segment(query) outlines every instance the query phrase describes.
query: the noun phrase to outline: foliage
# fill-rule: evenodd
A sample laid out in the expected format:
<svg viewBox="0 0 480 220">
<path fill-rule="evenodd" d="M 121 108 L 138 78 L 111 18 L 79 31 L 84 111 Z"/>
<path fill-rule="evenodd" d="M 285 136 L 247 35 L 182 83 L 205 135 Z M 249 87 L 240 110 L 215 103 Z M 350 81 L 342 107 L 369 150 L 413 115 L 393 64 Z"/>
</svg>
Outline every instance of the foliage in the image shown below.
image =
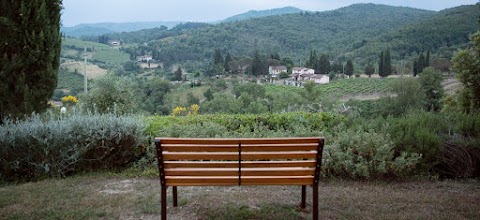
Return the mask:
<svg viewBox="0 0 480 220">
<path fill-rule="evenodd" d="M 93 83 L 92 89 L 85 95 L 80 98 L 81 103 L 83 103 L 85 107 L 91 111 L 102 113 L 113 112 L 119 114 L 136 112 L 139 107 L 139 100 L 136 94 L 137 87 L 132 81 L 127 78 L 119 78 L 111 75 L 107 75 L 96 79 Z"/>
<path fill-rule="evenodd" d="M 440 72 L 435 70 L 431 67 L 429 67 L 424 69 L 420 75 L 419 79 L 421 84 L 422 90 L 424 91 L 426 100 L 425 103 L 425 109 L 433 111 L 439 111 L 441 107 L 441 103 L 440 102 L 444 94 L 444 90 L 442 84 L 443 78 Z"/>
<path fill-rule="evenodd" d="M 175 116 L 180 116 L 193 115 L 197 115 L 199 114 L 200 106 L 196 104 L 193 104 L 187 108 L 182 106 L 179 106 L 174 109 L 173 108 L 172 115 Z"/>
<path fill-rule="evenodd" d="M 118 116 L 111 114 L 73 114 L 61 117 L 51 114 L 40 115 L 34 114 L 29 119 L 14 122 L 7 119 L 0 129 L 0 177 L 5 180 L 30 180 L 48 176 L 53 177 L 62 177 L 83 171 L 124 168 L 136 159 L 142 152 L 142 145 L 145 138 L 143 133 L 144 125 L 142 121 L 130 116 Z"/>
<path fill-rule="evenodd" d="M 425 100 L 425 95 L 422 90 L 421 83 L 417 79 L 409 77 L 399 79 L 392 84 L 392 92 L 397 96 L 393 97 L 388 97 L 384 98 L 384 102 L 383 106 L 385 110 L 383 111 L 385 114 L 398 115 L 406 114 L 410 111 L 418 110 L 423 108 Z"/>
<path fill-rule="evenodd" d="M 334 138 L 333 144 L 325 149 L 325 156 L 324 168 L 328 176 L 337 176 L 353 178 L 364 178 L 368 179 L 373 178 L 406 176 L 412 173 L 415 169 L 420 160 L 421 156 L 417 153 L 411 153 L 403 152 L 399 155 L 395 156 L 395 145 L 388 134 L 378 133 L 372 130 L 368 131 L 361 129 L 346 129 L 340 127 L 341 131 Z"/>
<path fill-rule="evenodd" d="M 56 88 L 61 44 L 60 27 L 60 13 L 62 6 L 62 2 L 58 0 L 50 1 L 40 0 L 2 1 L 0 4 L 0 32 L 2 33 L 0 37 L 0 78 L 2 79 L 0 83 L 0 125 L 7 116 L 18 117 L 23 117 L 34 112 L 44 112 L 48 107 L 48 101 Z"/>
<path fill-rule="evenodd" d="M 66 96 L 62 97 L 61 101 L 64 106 L 73 106 L 77 104 L 78 103 L 78 99 L 74 96 L 69 95 L 71 96 Z"/>
<path fill-rule="evenodd" d="M 463 93 L 464 97 L 463 101 L 464 111 L 467 112 L 479 112 L 480 106 L 480 31 L 472 36 L 473 47 L 468 49 L 464 50 L 458 52 L 453 59 L 453 68 L 457 73 L 457 77 L 462 84 L 464 85 L 465 89 Z"/>
</svg>

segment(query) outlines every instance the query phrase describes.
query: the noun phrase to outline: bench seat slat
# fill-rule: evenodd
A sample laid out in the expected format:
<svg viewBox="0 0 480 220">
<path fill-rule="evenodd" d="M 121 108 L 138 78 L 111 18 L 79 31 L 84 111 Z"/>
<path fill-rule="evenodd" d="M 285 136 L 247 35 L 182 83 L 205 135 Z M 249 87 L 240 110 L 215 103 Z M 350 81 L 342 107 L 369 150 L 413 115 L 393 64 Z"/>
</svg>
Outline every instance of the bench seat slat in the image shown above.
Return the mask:
<svg viewBox="0 0 480 220">
<path fill-rule="evenodd" d="M 179 176 L 167 176 L 166 179 L 166 185 L 169 186 L 227 186 L 238 185 L 238 176 L 234 177 L 222 177 L 212 176 L 208 177 L 208 176 L 195 177 L 189 176 L 185 177 Z"/>
<path fill-rule="evenodd" d="M 314 174 L 315 168 L 293 167 L 273 167 L 268 168 L 241 168 L 241 177 L 248 176 L 306 176 L 308 175 L 313 176 Z M 168 176 L 238 176 L 238 168 L 170 168 L 165 170 L 165 175 Z"/>
<path fill-rule="evenodd" d="M 167 145 L 162 145 L 162 147 L 164 151 L 175 152 L 238 152 L 238 145 L 192 145 L 194 144 L 189 145 L 185 144 L 179 145 L 173 145 L 169 144 Z"/>
<path fill-rule="evenodd" d="M 268 177 L 262 176 L 245 176 L 247 177 L 242 177 L 241 182 L 242 185 L 312 185 L 314 181 L 314 177 L 312 176 L 273 176 L 275 177 L 269 176 Z"/>
<path fill-rule="evenodd" d="M 164 161 L 165 168 L 238 168 L 239 163 L 235 161 Z M 242 168 L 268 167 L 314 167 L 316 164 L 315 160 L 296 160 L 294 161 L 242 161 Z"/>
<path fill-rule="evenodd" d="M 318 146 L 318 143 L 300 143 L 298 144 L 250 144 L 246 145 L 242 144 L 241 148 L 242 152 L 270 151 L 305 151 L 316 150 Z M 184 144 L 163 144 L 162 147 L 164 151 L 175 152 L 238 152 L 238 145 L 206 145 Z"/>
<path fill-rule="evenodd" d="M 235 139 L 219 138 L 155 138 L 155 142 L 159 142 L 163 145 L 164 144 L 204 144 L 211 145 L 240 144 L 238 143 L 247 144 L 285 144 L 308 143 L 319 143 L 321 138 L 317 137 L 297 137 L 295 138 L 239 138 Z"/>
<path fill-rule="evenodd" d="M 164 161 L 165 160 L 238 160 L 239 156 L 237 152 L 163 152 Z"/>
<path fill-rule="evenodd" d="M 237 168 L 238 170 L 239 165 L 240 164 L 236 161 L 166 161 L 164 162 L 165 168 Z"/>
<path fill-rule="evenodd" d="M 242 162 L 243 164 L 243 160 L 263 160 L 284 159 L 313 159 L 317 156 L 317 151 L 293 151 L 291 152 L 242 152 L 241 156 Z"/>
</svg>

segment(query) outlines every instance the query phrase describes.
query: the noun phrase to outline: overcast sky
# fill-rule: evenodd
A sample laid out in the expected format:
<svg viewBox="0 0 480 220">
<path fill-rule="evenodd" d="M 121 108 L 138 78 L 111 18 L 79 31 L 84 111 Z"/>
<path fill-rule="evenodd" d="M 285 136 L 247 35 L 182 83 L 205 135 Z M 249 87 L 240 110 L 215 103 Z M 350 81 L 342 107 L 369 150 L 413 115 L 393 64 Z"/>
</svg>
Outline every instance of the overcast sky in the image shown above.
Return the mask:
<svg viewBox="0 0 480 220">
<path fill-rule="evenodd" d="M 64 9 L 62 13 L 62 24 L 67 27 L 83 23 L 116 22 L 159 21 L 196 21 L 203 22 L 221 20 L 231 16 L 251 10 L 260 10 L 291 6 L 310 11 L 322 11 L 335 9 L 357 3 L 372 3 L 396 6 L 405 6 L 436 11 L 461 5 L 472 4 L 476 4 L 479 0 L 365 0 L 367 1 L 359 0 L 63 0 Z"/>
</svg>

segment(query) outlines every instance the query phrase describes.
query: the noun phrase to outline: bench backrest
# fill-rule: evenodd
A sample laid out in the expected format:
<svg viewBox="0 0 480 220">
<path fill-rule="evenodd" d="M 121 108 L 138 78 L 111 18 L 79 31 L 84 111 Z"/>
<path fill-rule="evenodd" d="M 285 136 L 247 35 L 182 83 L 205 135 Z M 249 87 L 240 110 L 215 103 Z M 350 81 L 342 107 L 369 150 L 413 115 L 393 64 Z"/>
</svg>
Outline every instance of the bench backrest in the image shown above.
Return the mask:
<svg viewBox="0 0 480 220">
<path fill-rule="evenodd" d="M 324 139 L 319 137 L 300 138 L 245 138 L 241 139 L 189 138 L 155 138 L 161 182 L 167 186 L 200 186 L 223 185 L 312 185 L 319 177 Z"/>
</svg>

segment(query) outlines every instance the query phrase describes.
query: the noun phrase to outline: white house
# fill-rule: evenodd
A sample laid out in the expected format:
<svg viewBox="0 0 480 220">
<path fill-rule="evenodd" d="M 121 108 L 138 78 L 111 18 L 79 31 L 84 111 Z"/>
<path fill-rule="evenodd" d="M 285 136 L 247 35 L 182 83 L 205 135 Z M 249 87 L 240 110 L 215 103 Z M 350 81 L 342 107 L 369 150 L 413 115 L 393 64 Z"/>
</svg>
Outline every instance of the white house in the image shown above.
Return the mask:
<svg viewBox="0 0 480 220">
<path fill-rule="evenodd" d="M 154 58 L 150 55 L 145 55 L 141 56 L 137 56 L 136 59 L 137 62 L 147 62 L 153 59 Z"/>
<path fill-rule="evenodd" d="M 292 70 L 292 74 L 290 75 L 291 79 L 294 83 L 295 85 L 299 84 L 296 82 L 303 82 L 311 80 L 315 83 L 320 84 L 324 84 L 329 83 L 329 78 L 327 75 L 317 74 L 313 74 L 316 72 L 312 69 L 303 67 L 294 67 Z"/>
<path fill-rule="evenodd" d="M 300 74 L 298 75 L 307 74 L 313 74 L 315 73 L 314 69 L 307 68 L 303 67 L 294 67 L 292 70 L 292 74 Z"/>
<path fill-rule="evenodd" d="M 286 73 L 288 71 L 287 68 L 288 67 L 282 66 L 269 66 L 269 74 L 273 77 L 277 77 L 280 73 L 284 72 Z"/>
<path fill-rule="evenodd" d="M 311 76 L 310 79 L 311 80 L 318 84 L 325 84 L 329 83 L 329 77 L 325 75 L 319 74 L 314 74 L 314 76 Z"/>
</svg>

